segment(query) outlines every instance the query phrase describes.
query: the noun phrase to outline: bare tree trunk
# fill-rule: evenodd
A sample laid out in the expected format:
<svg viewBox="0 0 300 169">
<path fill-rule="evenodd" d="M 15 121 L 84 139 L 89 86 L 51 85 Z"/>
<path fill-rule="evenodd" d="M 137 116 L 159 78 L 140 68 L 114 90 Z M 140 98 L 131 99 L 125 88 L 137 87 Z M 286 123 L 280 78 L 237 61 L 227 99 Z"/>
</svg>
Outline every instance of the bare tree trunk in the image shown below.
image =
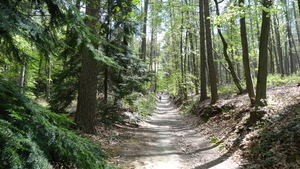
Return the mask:
<svg viewBox="0 0 300 169">
<path fill-rule="evenodd" d="M 193 39 L 193 35 L 189 30 L 189 37 L 191 49 L 192 65 L 193 69 L 192 72 L 193 74 L 196 78 L 193 79 L 195 88 L 195 92 L 198 96 L 199 92 L 199 88 L 198 85 L 199 87 L 198 75 L 199 77 L 197 69 L 196 57 L 194 51 L 195 51 Z"/>
<path fill-rule="evenodd" d="M 208 99 L 206 85 L 206 56 L 205 39 L 205 32 L 204 9 L 204 2 L 203 0 L 199 0 L 199 5 L 200 25 L 201 23 L 200 30 L 200 53 L 201 67 L 200 65 L 201 71 L 200 79 L 201 85 L 201 89 L 200 95 L 201 93 L 200 100 L 200 101 L 204 101 L 204 100 Z"/>
<path fill-rule="evenodd" d="M 265 106 L 267 105 L 266 96 L 266 85 L 268 70 L 268 45 L 270 28 L 270 24 L 271 20 L 270 19 L 269 12 L 265 10 L 263 10 L 262 15 L 262 22 L 260 39 L 259 50 L 259 65 L 258 70 L 257 85 L 256 90 L 257 88 L 256 95 L 256 102 L 255 106 L 257 110 L 259 106 Z M 270 0 L 263 0 L 263 2 L 262 3 L 264 7 L 268 8 L 272 5 L 272 1 Z"/>
<path fill-rule="evenodd" d="M 42 89 L 41 90 L 42 86 L 42 78 L 41 80 L 42 75 L 42 73 L 41 75 L 42 69 L 43 57 L 40 57 L 39 64 L 38 72 L 37 73 L 38 77 L 36 89 L 36 94 L 35 94 L 38 99 L 40 95 L 40 92 Z"/>
<path fill-rule="evenodd" d="M 23 56 L 21 65 L 20 78 L 20 82 L 19 83 L 21 87 L 25 87 L 25 82 L 26 68 L 26 56 Z M 24 88 L 21 88 L 21 92 L 24 93 Z"/>
<path fill-rule="evenodd" d="M 286 27 L 288 39 L 289 48 L 288 52 L 289 50 L 290 64 L 290 73 L 293 74 L 294 74 L 296 70 L 295 69 L 296 64 L 295 63 L 294 55 L 292 51 L 293 45 L 294 47 L 293 43 L 292 38 L 293 40 L 292 36 L 292 32 L 291 31 L 289 17 L 286 11 L 286 20 L 287 22 Z"/>
<path fill-rule="evenodd" d="M 154 37 L 155 32 L 155 28 L 152 28 L 151 30 L 151 34 L 150 49 L 150 59 L 149 68 L 152 72 L 153 68 L 153 59 L 155 50 L 154 46 L 155 42 Z"/>
<path fill-rule="evenodd" d="M 282 78 L 284 76 L 285 72 L 283 62 L 284 62 L 282 53 L 281 40 L 279 30 L 277 23 L 277 17 L 274 19 L 273 20 L 276 39 L 276 42 L 277 52 L 279 59 L 279 70 L 281 74 Z"/>
<path fill-rule="evenodd" d="M 218 99 L 218 98 L 217 79 L 215 71 L 213 54 L 212 51 L 212 47 L 211 28 L 210 13 L 209 4 L 208 0 L 204 0 L 204 7 L 205 19 L 206 37 L 207 56 L 208 61 L 209 73 L 210 82 L 211 88 L 211 100 L 210 104 L 215 104 Z"/>
<path fill-rule="evenodd" d="M 50 88 L 51 82 L 51 60 L 50 56 L 46 56 L 46 77 L 47 75 L 46 84 L 46 90 L 45 97 L 47 100 L 50 99 L 50 95 L 51 87 Z"/>
<path fill-rule="evenodd" d="M 249 57 L 249 53 L 247 35 L 246 24 L 245 17 L 241 17 L 240 20 L 240 24 L 241 38 L 243 54 L 243 63 L 245 76 L 246 82 L 246 86 L 249 98 L 252 105 L 256 104 L 255 103 L 255 96 L 253 84 L 251 74 L 250 64 Z M 244 0 L 239 0 L 239 5 L 242 7 L 244 4 Z"/>
<path fill-rule="evenodd" d="M 93 53 L 87 48 L 89 47 L 84 47 L 82 53 L 82 65 L 79 83 L 78 99 L 76 115 L 75 116 L 75 122 L 80 129 L 82 129 L 85 133 L 92 134 L 96 134 L 95 125 L 95 116 L 97 104 L 96 102 L 97 86 L 97 79 L 98 71 L 97 62 L 94 58 Z M 93 29 L 92 32 L 96 37 L 98 31 L 94 27 L 97 23 L 99 13 L 94 9 L 100 6 L 100 2 L 92 0 L 88 0 L 87 3 L 86 14 L 94 17 L 97 19 L 86 19 L 86 25 Z M 93 42 L 93 44 L 96 49 L 98 44 L 94 43 Z"/>
<path fill-rule="evenodd" d="M 148 8 L 149 0 L 145 0 L 144 3 L 144 16 L 143 27 L 143 31 L 141 47 L 141 55 L 140 57 L 145 63 L 146 59 L 146 42 L 147 26 L 147 20 Z"/>
</svg>

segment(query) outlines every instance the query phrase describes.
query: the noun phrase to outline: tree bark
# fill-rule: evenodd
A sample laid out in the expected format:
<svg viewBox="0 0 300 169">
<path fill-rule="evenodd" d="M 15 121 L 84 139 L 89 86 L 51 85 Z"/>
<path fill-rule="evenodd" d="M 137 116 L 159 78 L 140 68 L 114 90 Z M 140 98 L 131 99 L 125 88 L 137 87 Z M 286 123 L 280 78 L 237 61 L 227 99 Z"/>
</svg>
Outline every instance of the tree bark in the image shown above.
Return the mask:
<svg viewBox="0 0 300 169">
<path fill-rule="evenodd" d="M 282 77 L 285 75 L 284 65 L 283 62 L 284 62 L 282 53 L 281 40 L 279 30 L 277 23 L 277 19 L 276 17 L 273 21 L 274 25 L 274 29 L 276 40 L 276 46 L 277 52 L 279 59 L 279 70 Z"/>
<path fill-rule="evenodd" d="M 270 27 L 270 19 L 269 12 L 264 10 L 263 9 L 262 16 L 262 22 L 260 39 L 259 48 L 259 65 L 258 70 L 257 85 L 256 90 L 257 88 L 256 95 L 256 102 L 255 106 L 257 110 L 261 105 L 262 107 L 267 105 L 266 96 L 266 85 L 268 70 L 268 46 Z M 272 1 L 270 0 L 263 0 L 263 2 L 262 3 L 264 7 L 268 8 L 272 5 Z"/>
<path fill-rule="evenodd" d="M 240 25 L 241 37 L 243 56 L 243 63 L 245 76 L 246 82 L 246 86 L 250 102 L 253 106 L 255 103 L 255 94 L 252 80 L 251 75 L 250 63 L 249 58 L 249 52 L 247 36 L 246 24 L 245 17 L 241 17 L 240 20 Z M 239 0 L 239 4 L 242 8 L 244 4 L 244 0 Z"/>
<path fill-rule="evenodd" d="M 217 80 L 217 78 L 214 65 L 214 60 L 212 51 L 212 47 L 211 28 L 210 13 L 209 4 L 209 0 L 204 0 L 204 4 L 205 22 L 206 39 L 207 55 L 209 71 L 209 75 L 211 88 L 211 100 L 210 104 L 215 104 L 218 99 Z"/>
<path fill-rule="evenodd" d="M 39 64 L 39 66 L 37 74 L 39 76 L 37 76 L 38 78 L 36 86 L 36 97 L 39 98 L 40 96 L 40 92 L 42 89 L 42 80 L 41 76 L 42 78 L 42 72 L 41 74 L 42 70 L 43 57 L 40 57 Z"/>
<path fill-rule="evenodd" d="M 295 57 L 293 53 L 292 48 L 294 47 L 292 33 L 290 25 L 290 21 L 287 10 L 286 12 L 286 16 L 285 14 L 287 23 L 286 26 L 287 34 L 288 38 L 287 36 L 289 46 L 289 50 L 288 54 L 289 52 L 290 64 L 290 70 L 291 74 L 294 74 L 296 72 L 296 68 Z"/>
<path fill-rule="evenodd" d="M 143 34 L 141 46 L 141 53 L 140 57 L 145 63 L 146 59 L 146 42 L 147 26 L 147 20 L 148 8 L 149 0 L 145 0 L 144 3 L 144 14 L 143 29 Z"/>
<path fill-rule="evenodd" d="M 79 83 L 78 99 L 76 115 L 75 116 L 75 122 L 79 128 L 83 130 L 83 132 L 90 134 L 96 134 L 95 125 L 95 116 L 97 104 L 96 105 L 97 83 L 97 77 L 98 73 L 97 68 L 97 62 L 94 58 L 92 51 L 88 47 L 84 46 L 82 53 L 82 65 Z M 86 13 L 87 15 L 95 17 L 96 19 L 86 19 L 86 25 L 92 29 L 92 33 L 96 36 L 97 34 L 97 29 L 93 26 L 97 23 L 97 18 L 99 18 L 97 10 L 94 9 L 99 6 L 100 2 L 98 2 L 93 0 L 89 0 L 87 3 Z M 97 48 L 97 44 L 93 43 L 94 47 Z"/>
<path fill-rule="evenodd" d="M 21 87 L 21 92 L 24 93 L 25 82 L 26 68 L 26 56 L 23 56 L 21 65 L 20 80 L 20 85 L 22 88 Z"/>
<path fill-rule="evenodd" d="M 199 77 L 198 73 L 196 59 L 195 53 L 194 53 L 195 51 L 193 39 L 193 35 L 189 30 L 189 38 L 191 50 L 192 63 L 193 71 L 192 69 L 193 75 L 196 77 L 192 80 L 194 81 L 195 91 L 196 95 L 200 94 L 199 93 L 199 90 L 198 85 L 199 87 L 198 75 Z"/>
<path fill-rule="evenodd" d="M 200 28 L 200 58 L 201 62 L 200 69 L 200 80 L 201 84 L 200 101 L 204 101 L 204 100 L 208 99 L 206 85 L 206 57 L 205 40 L 205 29 L 204 12 L 204 2 L 203 0 L 199 0 L 199 6 Z"/>
<path fill-rule="evenodd" d="M 50 99 L 50 95 L 51 89 L 50 84 L 51 86 L 51 60 L 50 56 L 46 56 L 46 77 L 47 75 L 46 84 L 46 90 L 45 97 L 47 100 Z"/>
</svg>

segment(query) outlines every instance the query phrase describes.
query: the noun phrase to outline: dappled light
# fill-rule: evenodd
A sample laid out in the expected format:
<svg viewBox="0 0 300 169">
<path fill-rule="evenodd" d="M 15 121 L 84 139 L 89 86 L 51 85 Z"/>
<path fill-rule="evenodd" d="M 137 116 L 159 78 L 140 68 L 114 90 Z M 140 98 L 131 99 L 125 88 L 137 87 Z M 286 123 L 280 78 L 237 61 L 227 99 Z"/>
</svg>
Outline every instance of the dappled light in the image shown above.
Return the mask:
<svg viewBox="0 0 300 169">
<path fill-rule="evenodd" d="M 141 125 L 136 129 L 125 129 L 114 131 L 119 133 L 124 140 L 114 146 L 110 147 L 110 151 L 112 156 L 109 161 L 111 165 L 123 168 L 143 168 L 164 169 L 168 168 L 177 169 L 183 169 L 192 168 L 203 165 L 204 166 L 210 165 L 234 169 L 234 165 L 229 162 L 227 156 L 221 156 L 216 147 L 209 143 L 209 140 L 203 136 L 199 135 L 196 128 L 186 123 L 185 119 L 178 113 L 178 108 L 173 105 L 168 95 L 162 95 L 162 99 L 157 104 L 157 108 L 152 116 L 144 122 L 138 124 Z M 128 136 L 125 140 L 123 136 Z M 216 159 L 222 159 L 221 161 Z"/>
<path fill-rule="evenodd" d="M 0 0 L 0 169 L 113 169 L 117 168 L 132 169 L 300 169 L 300 4 L 300 0 L 101 0 Z"/>
</svg>

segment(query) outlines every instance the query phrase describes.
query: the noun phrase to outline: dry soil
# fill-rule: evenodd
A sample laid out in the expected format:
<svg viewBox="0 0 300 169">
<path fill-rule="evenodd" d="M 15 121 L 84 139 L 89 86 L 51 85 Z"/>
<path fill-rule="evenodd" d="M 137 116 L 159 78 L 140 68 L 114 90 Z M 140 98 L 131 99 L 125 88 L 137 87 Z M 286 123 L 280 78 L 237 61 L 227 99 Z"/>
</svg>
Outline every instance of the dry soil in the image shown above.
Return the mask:
<svg viewBox="0 0 300 169">
<path fill-rule="evenodd" d="M 226 156 L 226 152 L 219 151 L 218 147 L 210 142 L 207 136 L 199 134 L 198 127 L 188 124 L 184 116 L 180 115 L 179 110 L 170 101 L 168 95 L 162 95 L 162 100 L 157 102 L 157 107 L 155 113 L 147 120 L 136 125 L 119 126 L 117 130 L 122 141 L 106 150 L 111 156 L 108 162 L 113 166 L 126 169 L 209 169 L 238 169 L 239 167 L 230 157 Z"/>
</svg>

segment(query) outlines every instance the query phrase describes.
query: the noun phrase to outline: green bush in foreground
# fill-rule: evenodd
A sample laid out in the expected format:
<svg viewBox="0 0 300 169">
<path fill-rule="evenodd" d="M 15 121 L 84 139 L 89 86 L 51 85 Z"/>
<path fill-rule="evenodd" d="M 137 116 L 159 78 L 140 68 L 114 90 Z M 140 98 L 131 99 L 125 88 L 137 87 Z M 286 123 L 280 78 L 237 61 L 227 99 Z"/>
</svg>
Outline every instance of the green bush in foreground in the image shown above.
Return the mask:
<svg viewBox="0 0 300 169">
<path fill-rule="evenodd" d="M 95 169 L 106 168 L 111 168 L 103 162 L 104 155 L 99 146 L 93 144 L 87 140 L 76 135 L 76 134 L 67 128 L 73 123 L 63 115 L 55 114 L 39 106 L 16 90 L 16 88 L 10 84 L 0 80 L 0 158 L 1 168 L 26 169 L 24 168 L 32 169 L 39 168 L 44 169 L 64 167 L 65 168 Z"/>
</svg>

